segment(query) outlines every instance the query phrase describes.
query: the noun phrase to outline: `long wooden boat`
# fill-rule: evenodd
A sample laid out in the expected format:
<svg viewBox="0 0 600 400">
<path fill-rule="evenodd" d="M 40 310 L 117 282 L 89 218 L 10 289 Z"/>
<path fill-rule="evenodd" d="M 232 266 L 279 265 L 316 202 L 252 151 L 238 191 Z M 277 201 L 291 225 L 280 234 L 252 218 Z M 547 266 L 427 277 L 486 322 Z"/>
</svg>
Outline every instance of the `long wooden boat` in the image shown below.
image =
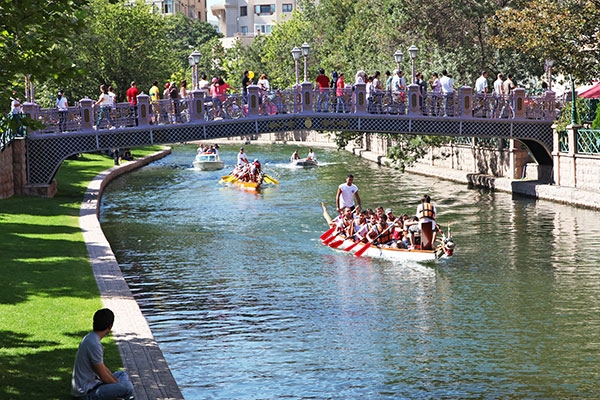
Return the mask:
<svg viewBox="0 0 600 400">
<path fill-rule="evenodd" d="M 352 240 L 336 237 L 332 238 L 330 234 L 333 230 L 331 227 L 330 230 L 321 236 L 322 244 L 326 245 L 335 249 L 347 252 L 357 256 L 387 259 L 393 261 L 415 261 L 419 262 L 428 261 L 434 261 L 441 258 L 450 258 L 454 253 L 455 245 L 449 231 L 448 236 L 444 235 L 440 237 L 440 241 L 433 250 L 412 249 L 390 248 L 373 245 L 369 245 L 362 243 L 356 243 Z M 323 215 L 329 226 L 332 226 L 332 220 L 324 204 L 322 202 Z"/>
<path fill-rule="evenodd" d="M 372 245 L 368 246 L 367 250 L 360 256 L 364 257 L 379 258 L 395 261 L 414 261 L 419 262 L 434 261 L 440 258 L 447 258 L 452 256 L 454 248 L 454 242 L 447 241 L 444 245 L 444 247 L 439 247 L 435 250 L 423 250 L 417 249 L 413 250 L 390 248 L 383 248 L 379 246 Z M 351 240 L 344 240 L 336 249 L 344 251 L 354 245 L 354 247 L 348 252 L 354 254 L 363 248 L 366 244 L 361 243 L 357 245 Z"/>
</svg>

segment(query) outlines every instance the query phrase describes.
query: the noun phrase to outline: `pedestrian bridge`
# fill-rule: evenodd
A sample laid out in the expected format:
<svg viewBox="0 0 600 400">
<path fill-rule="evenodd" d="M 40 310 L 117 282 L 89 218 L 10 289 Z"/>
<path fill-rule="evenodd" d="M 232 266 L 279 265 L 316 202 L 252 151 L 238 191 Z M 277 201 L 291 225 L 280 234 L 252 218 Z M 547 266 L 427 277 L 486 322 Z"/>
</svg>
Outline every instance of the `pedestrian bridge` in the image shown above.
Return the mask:
<svg viewBox="0 0 600 400">
<path fill-rule="evenodd" d="M 27 183 L 31 185 L 50 185 L 63 160 L 74 154 L 123 148 L 233 137 L 246 137 L 267 133 L 314 130 L 318 131 L 376 133 L 517 139 L 525 144 L 538 162 L 544 165 L 552 165 L 553 135 L 552 124 L 555 118 L 555 101 L 552 93 L 535 98 L 526 97 L 524 89 L 516 89 L 510 98 L 500 99 L 490 96 L 475 96 L 470 87 L 463 87 L 453 96 L 432 95 L 420 96 L 417 85 L 410 85 L 406 94 L 384 93 L 367 99 L 364 83 L 343 91 L 321 92 L 312 88 L 312 84 L 307 82 L 295 88 L 267 94 L 259 92 L 258 87 L 250 86 L 246 101 L 236 94 L 220 99 L 207 98 L 203 91 L 195 91 L 184 101 L 161 100 L 151 105 L 147 95 L 141 94 L 135 108 L 126 103 L 117 105 L 111 112 L 111 118 L 103 121 L 96 127 L 99 110 L 94 109 L 92 100 L 84 99 L 68 111 L 44 110 L 32 104 L 25 105 L 25 112 L 44 123 L 46 128 L 29 134 L 27 138 Z"/>
</svg>

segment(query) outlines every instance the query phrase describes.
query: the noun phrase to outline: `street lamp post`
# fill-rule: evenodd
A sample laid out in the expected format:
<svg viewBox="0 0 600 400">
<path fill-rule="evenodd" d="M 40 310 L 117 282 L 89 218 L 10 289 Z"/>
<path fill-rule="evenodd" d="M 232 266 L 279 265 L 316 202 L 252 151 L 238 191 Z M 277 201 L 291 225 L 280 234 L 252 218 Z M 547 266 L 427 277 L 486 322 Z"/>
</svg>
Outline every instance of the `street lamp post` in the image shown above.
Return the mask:
<svg viewBox="0 0 600 400">
<path fill-rule="evenodd" d="M 192 69 L 192 84 L 193 90 L 194 90 L 198 89 L 199 81 L 198 70 L 198 66 L 200 62 L 201 57 L 201 53 L 197 50 L 194 50 L 194 51 L 188 58 L 189 63 Z"/>
<path fill-rule="evenodd" d="M 299 82 L 299 66 L 298 64 L 300 56 L 302 52 L 297 46 L 293 48 L 291 52 L 295 63 L 295 76 L 296 86 L 298 86 Z"/>
<path fill-rule="evenodd" d="M 554 62 L 555 61 L 551 59 L 547 59 L 545 62 L 545 67 L 547 75 L 548 83 L 548 90 L 551 91 L 552 89 L 552 69 Z"/>
<path fill-rule="evenodd" d="M 307 58 L 310 52 L 310 45 L 306 42 L 304 42 L 301 47 L 302 54 L 304 58 L 304 82 L 307 82 Z"/>
<path fill-rule="evenodd" d="M 415 83 L 415 70 L 414 66 L 415 64 L 415 60 L 418 54 L 418 48 L 414 45 L 413 45 L 408 49 L 412 64 L 411 69 L 412 83 Z"/>
<path fill-rule="evenodd" d="M 397 68 L 399 72 L 401 69 L 401 64 L 403 60 L 403 55 L 402 51 L 398 50 L 394 53 L 394 58 L 397 64 Z"/>
</svg>

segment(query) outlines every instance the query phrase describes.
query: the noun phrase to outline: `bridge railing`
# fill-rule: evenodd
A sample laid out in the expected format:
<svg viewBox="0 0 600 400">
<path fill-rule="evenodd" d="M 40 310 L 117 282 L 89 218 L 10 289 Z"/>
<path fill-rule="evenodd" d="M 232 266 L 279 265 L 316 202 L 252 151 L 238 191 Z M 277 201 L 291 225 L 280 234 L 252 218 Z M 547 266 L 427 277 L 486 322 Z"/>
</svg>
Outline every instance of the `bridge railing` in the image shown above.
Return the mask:
<svg viewBox="0 0 600 400">
<path fill-rule="evenodd" d="M 396 92 L 383 91 L 367 96 L 365 84 L 359 84 L 340 89 L 334 88 L 323 90 L 313 88 L 311 83 L 306 82 L 291 89 L 262 91 L 256 86 L 250 86 L 247 99 L 236 93 L 211 98 L 206 91 L 192 91 L 187 99 L 163 99 L 152 103 L 146 94 L 139 95 L 137 107 L 126 103 L 119 103 L 110 111 L 111 121 L 102 122 L 98 129 L 133 127 L 139 125 L 158 125 L 213 121 L 223 119 L 254 118 L 283 114 L 316 113 L 374 115 L 381 115 L 401 117 L 408 116 L 463 118 L 494 118 L 554 120 L 556 116 L 556 103 L 552 91 L 540 96 L 526 96 L 524 89 L 517 88 L 510 96 L 500 97 L 489 94 L 483 95 L 473 94 L 471 87 L 461 87 L 451 95 L 427 92 L 424 96 L 420 93 L 418 85 L 410 85 L 406 91 Z M 35 133 L 52 133 L 90 130 L 98 123 L 100 110 L 90 99 L 83 99 L 76 105 L 63 112 L 53 108 L 43 110 L 33 103 L 26 113 L 44 124 L 44 128 Z"/>
</svg>

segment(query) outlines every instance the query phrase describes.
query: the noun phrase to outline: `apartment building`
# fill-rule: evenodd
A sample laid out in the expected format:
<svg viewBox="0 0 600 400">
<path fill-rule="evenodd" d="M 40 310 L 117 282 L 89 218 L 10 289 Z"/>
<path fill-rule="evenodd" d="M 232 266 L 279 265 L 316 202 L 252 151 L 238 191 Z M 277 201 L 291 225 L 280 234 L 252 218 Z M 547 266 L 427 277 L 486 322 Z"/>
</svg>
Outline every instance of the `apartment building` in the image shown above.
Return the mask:
<svg viewBox="0 0 600 400">
<path fill-rule="evenodd" d="M 192 19 L 198 19 L 203 22 L 208 22 L 208 13 L 207 0 L 146 0 L 146 3 L 153 5 L 156 11 L 162 14 L 170 14 L 181 13 Z"/>
<path fill-rule="evenodd" d="M 296 8 L 296 0 L 223 0 L 215 2 L 210 7 L 211 12 L 218 19 L 218 28 L 225 38 L 253 38 L 258 35 L 265 34 L 269 34 L 275 24 L 291 16 L 291 12 Z"/>
</svg>

